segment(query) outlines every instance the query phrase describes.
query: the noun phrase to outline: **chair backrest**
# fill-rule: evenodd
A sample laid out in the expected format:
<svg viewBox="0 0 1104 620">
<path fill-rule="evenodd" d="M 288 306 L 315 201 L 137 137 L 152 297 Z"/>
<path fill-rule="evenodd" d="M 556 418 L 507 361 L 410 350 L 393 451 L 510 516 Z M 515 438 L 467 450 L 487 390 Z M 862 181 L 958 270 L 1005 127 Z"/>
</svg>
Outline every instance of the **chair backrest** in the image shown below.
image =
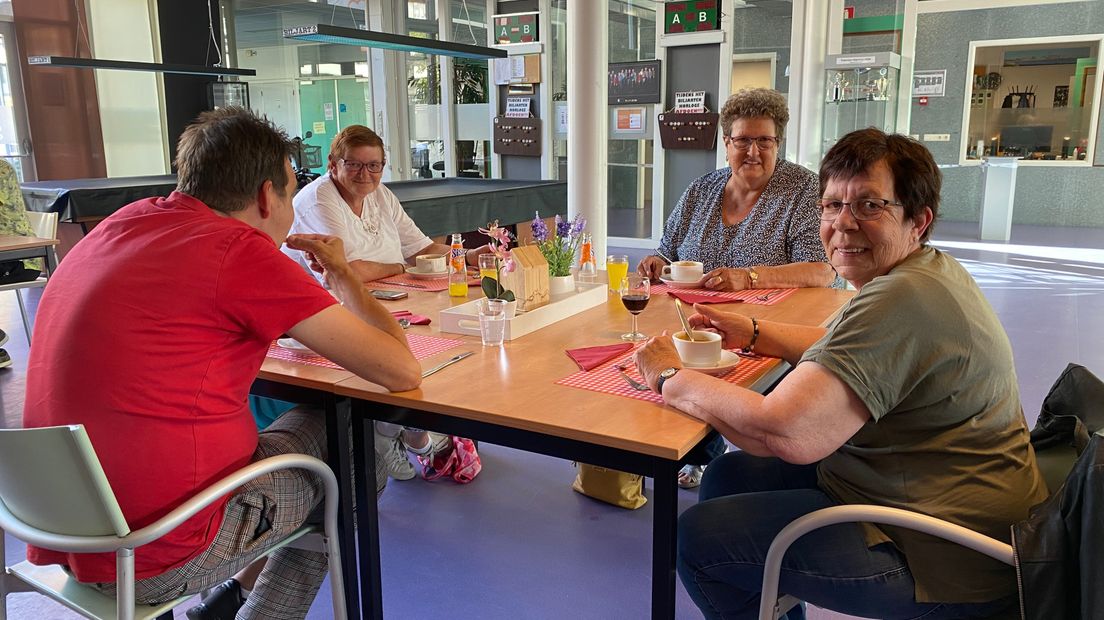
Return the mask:
<svg viewBox="0 0 1104 620">
<path fill-rule="evenodd" d="M 57 239 L 57 234 L 58 215 L 56 212 L 46 213 L 31 211 L 27 211 L 26 215 L 36 237 L 51 239 Z"/>
<path fill-rule="evenodd" d="M 26 525 L 55 534 L 74 536 L 126 536 L 130 530 L 85 430 L 82 424 L 30 429 L 0 429 L 0 500 L 11 514 Z M 4 517 L 0 513 L 0 528 L 4 528 Z"/>
</svg>

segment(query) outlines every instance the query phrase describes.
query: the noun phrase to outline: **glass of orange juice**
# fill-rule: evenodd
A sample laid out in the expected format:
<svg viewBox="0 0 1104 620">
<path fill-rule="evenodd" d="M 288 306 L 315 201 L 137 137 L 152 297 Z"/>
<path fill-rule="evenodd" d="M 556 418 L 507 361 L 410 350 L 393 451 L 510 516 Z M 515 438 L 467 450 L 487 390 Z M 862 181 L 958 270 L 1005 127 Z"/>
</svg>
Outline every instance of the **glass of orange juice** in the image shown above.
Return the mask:
<svg viewBox="0 0 1104 620">
<path fill-rule="evenodd" d="M 621 283 L 628 273 L 629 260 L 627 255 L 609 255 L 606 260 L 606 267 L 608 278 L 609 292 L 619 293 Z"/>
<path fill-rule="evenodd" d="M 488 277 L 493 279 L 497 279 L 497 273 L 496 258 L 494 254 L 490 253 L 485 253 L 478 256 L 478 262 L 480 274 L 480 278 Z"/>
</svg>

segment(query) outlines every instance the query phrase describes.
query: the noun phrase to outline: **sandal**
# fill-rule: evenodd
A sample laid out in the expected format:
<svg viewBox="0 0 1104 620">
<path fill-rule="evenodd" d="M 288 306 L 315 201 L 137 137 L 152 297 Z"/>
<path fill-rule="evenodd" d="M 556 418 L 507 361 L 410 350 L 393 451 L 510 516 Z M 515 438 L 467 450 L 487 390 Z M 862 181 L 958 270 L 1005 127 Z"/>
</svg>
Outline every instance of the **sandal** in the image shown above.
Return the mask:
<svg viewBox="0 0 1104 620">
<path fill-rule="evenodd" d="M 677 483 L 680 488 L 689 489 L 696 488 L 700 486 L 705 467 L 696 465 L 685 465 L 678 474 Z"/>
</svg>

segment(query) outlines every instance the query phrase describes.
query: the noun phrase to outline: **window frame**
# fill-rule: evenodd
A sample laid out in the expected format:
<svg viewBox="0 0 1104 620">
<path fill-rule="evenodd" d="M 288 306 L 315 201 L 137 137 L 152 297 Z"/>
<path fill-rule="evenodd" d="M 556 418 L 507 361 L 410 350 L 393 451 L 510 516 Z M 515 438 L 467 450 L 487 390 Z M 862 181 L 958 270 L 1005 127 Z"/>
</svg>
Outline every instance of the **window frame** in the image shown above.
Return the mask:
<svg viewBox="0 0 1104 620">
<path fill-rule="evenodd" d="M 958 150 L 958 164 L 962 166 L 977 166 L 983 163 L 984 159 L 967 159 L 969 130 L 971 107 L 971 97 L 974 81 L 974 68 L 978 48 L 1032 45 L 1057 45 L 1073 43 L 1095 43 L 1097 47 L 1097 71 L 1093 86 L 1093 103 L 1091 111 L 1086 158 L 1082 160 L 1035 160 L 1019 158 L 1016 163 L 1021 166 L 1082 167 L 1090 167 L 1094 166 L 1099 126 L 1103 77 L 1100 71 L 1104 64 L 1104 34 L 1088 34 L 1084 35 L 1066 35 L 1042 37 L 1025 37 L 1021 38 L 976 40 L 969 42 L 969 51 L 965 68 L 965 80 L 963 98 L 963 109 Z"/>
</svg>

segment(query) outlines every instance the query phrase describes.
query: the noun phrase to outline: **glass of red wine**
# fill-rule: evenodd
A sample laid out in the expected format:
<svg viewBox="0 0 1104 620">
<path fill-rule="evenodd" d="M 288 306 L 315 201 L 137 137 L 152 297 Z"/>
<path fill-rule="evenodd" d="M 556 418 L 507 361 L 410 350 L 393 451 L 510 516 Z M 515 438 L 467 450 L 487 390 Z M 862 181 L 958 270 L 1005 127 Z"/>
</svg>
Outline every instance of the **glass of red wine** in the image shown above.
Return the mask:
<svg viewBox="0 0 1104 620">
<path fill-rule="evenodd" d="M 630 274 L 621 280 L 620 291 L 620 296 L 623 303 L 632 315 L 631 331 L 621 336 L 622 340 L 635 341 L 645 340 L 647 336 L 639 332 L 637 326 L 637 315 L 644 310 L 650 298 L 650 282 L 648 278 L 637 274 Z"/>
</svg>

